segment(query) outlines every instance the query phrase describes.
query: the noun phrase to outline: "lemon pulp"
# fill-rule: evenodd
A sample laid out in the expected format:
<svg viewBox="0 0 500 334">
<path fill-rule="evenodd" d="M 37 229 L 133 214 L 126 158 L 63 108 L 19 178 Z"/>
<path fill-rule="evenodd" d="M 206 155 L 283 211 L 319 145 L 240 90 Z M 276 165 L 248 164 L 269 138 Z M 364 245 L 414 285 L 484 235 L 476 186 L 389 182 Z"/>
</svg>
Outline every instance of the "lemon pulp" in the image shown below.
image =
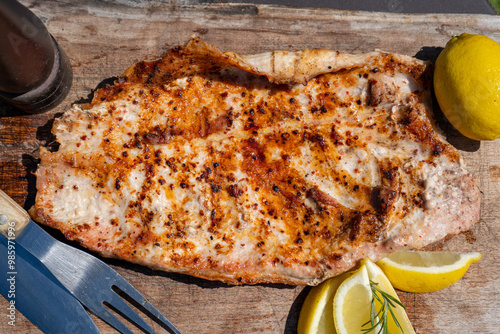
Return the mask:
<svg viewBox="0 0 500 334">
<path fill-rule="evenodd" d="M 333 311 L 333 298 L 338 288 L 343 281 L 352 274 L 352 272 L 348 272 L 341 275 L 325 281 L 319 285 L 312 288 L 308 294 L 302 306 L 297 327 L 298 334 L 336 334 L 335 328 L 332 315 Z"/>
<path fill-rule="evenodd" d="M 361 261 L 361 267 L 349 277 L 345 279 L 339 287 L 333 301 L 333 314 L 334 322 L 337 333 L 342 334 L 352 334 L 363 333 L 363 329 L 367 329 L 371 327 L 370 320 L 371 302 L 374 298 L 372 290 L 370 286 L 370 281 L 377 283 L 379 288 L 386 293 L 399 300 L 398 296 L 383 272 L 378 266 L 368 259 Z M 387 328 L 390 334 L 404 333 L 409 334 L 414 334 L 415 332 L 404 309 L 398 305 L 392 308 L 400 327 L 398 327 L 396 323 L 390 315 L 388 315 Z M 381 306 L 375 297 L 376 306 L 375 307 L 377 313 Z M 378 326 L 373 333 L 377 333 L 381 330 Z"/>
<path fill-rule="evenodd" d="M 363 260 L 367 268 L 370 279 L 374 282 L 378 284 L 379 288 L 383 291 L 389 294 L 399 300 L 399 298 L 391 283 L 384 273 L 382 269 L 371 261 L 367 260 Z M 396 323 L 392 317 L 388 317 L 388 333 L 399 333 L 403 332 L 406 334 L 414 334 L 415 332 L 407 315 L 405 310 L 400 307 L 396 307 L 393 311 L 396 316 L 397 320 L 403 331 L 398 327 Z M 381 305 L 376 298 L 376 308 L 378 311 L 381 307 Z"/>
<path fill-rule="evenodd" d="M 348 333 L 362 333 L 363 326 L 370 318 L 370 308 L 372 296 L 369 284 L 369 279 L 366 267 L 363 266 L 341 284 L 334 298 L 333 305 L 333 317 L 337 333 L 341 334 Z"/>
</svg>

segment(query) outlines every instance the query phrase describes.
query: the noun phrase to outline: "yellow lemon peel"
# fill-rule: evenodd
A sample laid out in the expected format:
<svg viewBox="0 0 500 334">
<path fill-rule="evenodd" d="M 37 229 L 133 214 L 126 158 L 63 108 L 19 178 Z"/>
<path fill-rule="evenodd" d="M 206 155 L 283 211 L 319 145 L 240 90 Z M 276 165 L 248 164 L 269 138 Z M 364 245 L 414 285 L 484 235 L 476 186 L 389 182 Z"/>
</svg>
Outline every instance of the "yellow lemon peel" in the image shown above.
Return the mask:
<svg viewBox="0 0 500 334">
<path fill-rule="evenodd" d="M 464 33 L 459 36 L 453 36 L 448 42 L 436 61 L 434 72 L 434 89 L 439 106 L 452 125 L 465 136 L 478 140 L 492 140 L 500 138 L 500 44 L 485 36 L 473 34 Z"/>
<path fill-rule="evenodd" d="M 391 255 L 377 262 L 377 264 L 385 273 L 394 288 L 409 292 L 422 293 L 440 290 L 450 286 L 460 280 L 464 275 L 472 263 L 479 261 L 481 254 L 477 253 L 473 253 L 461 254 L 453 252 L 433 252 L 411 251 L 403 251 Z"/>
<path fill-rule="evenodd" d="M 369 259 L 364 259 L 359 268 L 328 280 L 317 286 L 312 288 L 305 300 L 300 313 L 298 325 L 298 334 L 326 334 L 367 333 L 370 327 L 374 327 L 378 333 L 382 323 L 389 332 L 395 334 L 400 333 L 411 334 L 415 333 L 403 307 L 399 305 L 400 301 L 395 291 L 381 269 Z M 380 289 L 384 295 L 397 301 L 398 305 L 392 303 L 391 310 L 385 320 L 382 313 L 375 317 L 376 321 L 383 320 L 378 324 L 372 325 L 371 321 L 372 303 L 376 314 L 384 305 L 378 301 L 381 297 L 379 292 L 374 291 L 373 285 Z M 390 312 L 394 313 L 397 323 L 393 319 Z"/>
</svg>

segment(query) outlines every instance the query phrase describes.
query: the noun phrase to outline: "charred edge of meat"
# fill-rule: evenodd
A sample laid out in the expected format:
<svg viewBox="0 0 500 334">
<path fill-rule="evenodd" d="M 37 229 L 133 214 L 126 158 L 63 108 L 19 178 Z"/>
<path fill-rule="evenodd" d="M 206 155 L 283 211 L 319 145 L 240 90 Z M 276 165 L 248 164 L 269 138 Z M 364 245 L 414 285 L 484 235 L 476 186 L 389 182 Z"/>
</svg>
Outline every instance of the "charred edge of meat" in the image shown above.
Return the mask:
<svg viewBox="0 0 500 334">
<path fill-rule="evenodd" d="M 263 163 L 266 159 L 264 152 L 264 147 L 260 144 L 253 138 L 248 139 L 241 142 L 245 144 L 245 148 L 242 153 L 246 161 L 246 165 L 252 166 L 252 169 L 256 169 L 258 163 Z"/>
<path fill-rule="evenodd" d="M 343 140 L 344 138 L 336 131 L 335 126 L 336 125 L 332 125 L 331 132 L 331 138 L 334 144 L 338 146 L 345 144 L 343 142 Z"/>
<path fill-rule="evenodd" d="M 415 136 L 416 139 L 420 142 L 424 142 L 433 141 L 434 131 L 431 124 L 425 120 L 422 114 L 426 112 L 418 106 L 411 106 L 408 110 L 408 116 L 403 120 L 403 124 L 407 127 L 408 131 Z"/>
<path fill-rule="evenodd" d="M 109 78 L 100 83 L 92 93 L 91 102 L 89 107 L 100 103 L 109 99 L 114 100 L 116 95 L 124 90 L 125 86 L 129 83 L 129 78 L 125 75 L 119 77 L 115 77 Z"/>
<path fill-rule="evenodd" d="M 383 232 L 384 223 L 380 216 L 368 210 L 364 212 L 356 214 L 348 223 L 345 229 L 349 236 L 349 240 L 352 242 L 369 242 L 373 243 L 379 240 L 382 230 Z"/>
<path fill-rule="evenodd" d="M 391 84 L 377 80 L 370 80 L 368 86 L 369 86 L 368 93 L 368 104 L 371 106 L 376 106 L 380 104 L 390 102 L 394 102 L 396 97 L 396 88 L 393 83 Z"/>
<path fill-rule="evenodd" d="M 438 156 L 442 154 L 448 154 L 453 159 L 458 160 L 459 156 L 458 153 L 451 150 L 444 144 L 436 138 L 434 128 L 429 119 L 427 118 L 425 110 L 417 105 L 409 108 L 407 112 L 407 115 L 401 122 L 406 128 L 415 138 L 417 142 L 425 143 L 432 148 L 432 153 L 434 156 Z"/>
<path fill-rule="evenodd" d="M 387 214 L 393 206 L 393 205 L 397 200 L 398 199 L 400 194 L 399 191 L 395 190 L 394 188 L 388 187 L 381 187 L 378 194 L 380 206 L 380 213 L 385 214 Z"/>
<path fill-rule="evenodd" d="M 384 184 L 388 184 L 386 183 L 389 182 L 389 184 L 396 182 L 399 177 L 399 167 L 393 167 L 392 169 L 384 171 L 382 171 L 382 181 Z"/>
<path fill-rule="evenodd" d="M 228 192 L 231 197 L 237 198 L 244 194 L 244 190 L 240 188 L 237 184 L 234 185 L 230 185 L 228 188 Z"/>
<path fill-rule="evenodd" d="M 175 132 L 169 131 L 162 129 L 158 126 L 154 127 L 151 131 L 143 135 L 143 139 L 146 143 L 151 144 L 167 144 L 171 142 L 172 138 L 175 134 Z"/>
<path fill-rule="evenodd" d="M 319 134 L 309 133 L 305 133 L 303 138 L 315 144 L 319 145 L 320 148 L 324 151 L 325 151 L 328 149 L 328 145 L 324 137 Z"/>
<path fill-rule="evenodd" d="M 308 188 L 306 195 L 307 197 L 313 199 L 316 203 L 320 204 L 319 203 L 331 206 L 338 207 L 339 205 L 337 201 L 331 196 L 324 192 L 318 189 L 310 188 L 309 190 Z"/>
<path fill-rule="evenodd" d="M 206 115 L 210 113 L 204 106 L 203 114 L 204 112 L 204 116 L 201 122 L 200 130 L 199 131 L 199 135 L 204 138 L 210 135 L 221 131 L 229 127 L 233 124 L 233 116 L 231 112 L 225 115 L 222 115 L 216 118 L 212 121 L 209 121 Z"/>
<path fill-rule="evenodd" d="M 382 215 L 386 215 L 390 212 L 394 205 L 394 204 L 399 198 L 401 194 L 401 181 L 398 167 L 394 167 L 388 170 L 381 170 L 382 182 L 382 187 L 373 190 L 371 198 L 372 198 L 372 204 L 376 211 Z"/>
</svg>

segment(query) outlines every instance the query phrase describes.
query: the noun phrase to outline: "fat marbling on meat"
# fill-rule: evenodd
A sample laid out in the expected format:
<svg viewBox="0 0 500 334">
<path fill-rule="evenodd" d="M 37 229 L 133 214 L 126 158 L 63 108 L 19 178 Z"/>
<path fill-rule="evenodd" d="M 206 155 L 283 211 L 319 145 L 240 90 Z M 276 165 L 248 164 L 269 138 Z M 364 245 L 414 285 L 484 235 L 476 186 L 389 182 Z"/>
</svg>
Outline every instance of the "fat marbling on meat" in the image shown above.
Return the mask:
<svg viewBox="0 0 500 334">
<path fill-rule="evenodd" d="M 272 52 L 248 56 L 221 52 L 211 44 L 192 38 L 186 46 L 173 48 L 157 61 L 143 61 L 133 65 L 112 85 L 97 90 L 90 104 L 74 106 L 55 121 L 52 131 L 60 145 L 56 151 L 42 148 L 37 173 L 37 192 L 33 215 L 39 221 L 62 231 L 67 238 L 107 257 L 116 257 L 154 268 L 235 284 L 274 283 L 313 285 L 350 269 L 366 256 L 375 261 L 400 249 L 419 248 L 467 229 L 479 219 L 479 192 L 456 149 L 446 142 L 435 125 L 431 108 L 431 64 L 408 56 L 381 52 L 353 55 L 322 49 L 293 52 Z"/>
</svg>

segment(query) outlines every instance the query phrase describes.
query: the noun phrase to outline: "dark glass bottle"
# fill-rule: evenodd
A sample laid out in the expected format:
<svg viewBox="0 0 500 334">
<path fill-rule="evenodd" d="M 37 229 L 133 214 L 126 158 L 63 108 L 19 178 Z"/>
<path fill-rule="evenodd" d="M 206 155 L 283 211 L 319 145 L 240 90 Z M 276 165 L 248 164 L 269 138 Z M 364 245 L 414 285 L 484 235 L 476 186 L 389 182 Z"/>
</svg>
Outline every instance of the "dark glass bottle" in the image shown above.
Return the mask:
<svg viewBox="0 0 500 334">
<path fill-rule="evenodd" d="M 1 0 L 0 5 L 0 98 L 10 105 L 29 113 L 38 113 L 54 107 L 64 99 L 70 88 L 72 80 L 72 72 L 69 59 L 49 33 L 40 19 L 24 6 L 15 0 Z"/>
</svg>

